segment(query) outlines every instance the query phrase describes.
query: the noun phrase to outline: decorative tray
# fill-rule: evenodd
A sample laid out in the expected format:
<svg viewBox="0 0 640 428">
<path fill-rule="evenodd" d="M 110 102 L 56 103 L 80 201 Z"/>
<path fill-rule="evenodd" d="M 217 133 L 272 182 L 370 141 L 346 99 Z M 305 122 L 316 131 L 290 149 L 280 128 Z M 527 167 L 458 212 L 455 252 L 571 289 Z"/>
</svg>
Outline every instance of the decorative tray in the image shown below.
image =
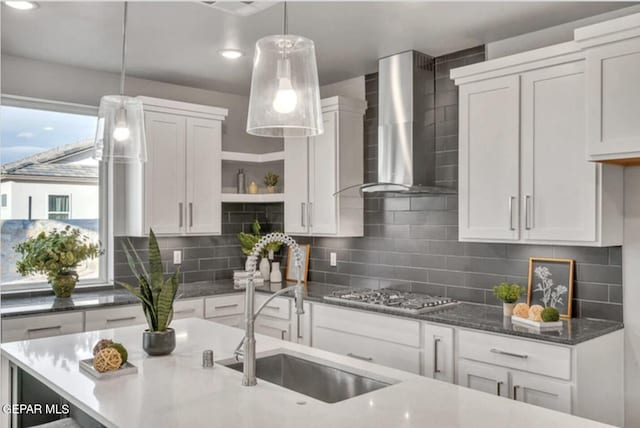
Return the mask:
<svg viewBox="0 0 640 428">
<path fill-rule="evenodd" d="M 561 320 L 553 322 L 547 322 L 535 321 L 527 318 L 523 318 L 513 315 L 511 318 L 513 323 L 517 324 L 541 331 L 546 331 L 561 330 L 563 327 L 563 323 Z"/>
<path fill-rule="evenodd" d="M 124 363 L 119 369 L 105 372 L 100 372 L 95 369 L 93 365 L 93 358 L 88 359 L 80 360 L 79 365 L 80 371 L 89 376 L 98 379 L 104 379 L 122 376 L 124 375 L 133 374 L 138 372 L 138 368 L 134 365 L 129 362 Z"/>
</svg>

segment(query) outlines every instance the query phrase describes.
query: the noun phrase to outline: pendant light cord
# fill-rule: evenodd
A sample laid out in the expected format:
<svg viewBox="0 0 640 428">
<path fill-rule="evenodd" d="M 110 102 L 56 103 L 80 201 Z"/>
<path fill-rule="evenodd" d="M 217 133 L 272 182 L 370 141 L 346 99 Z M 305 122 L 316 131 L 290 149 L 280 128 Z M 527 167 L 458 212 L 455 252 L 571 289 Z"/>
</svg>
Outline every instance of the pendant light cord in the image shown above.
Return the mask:
<svg viewBox="0 0 640 428">
<path fill-rule="evenodd" d="M 122 39 L 122 49 L 121 64 L 120 87 L 120 96 L 124 95 L 125 83 L 125 72 L 126 50 L 126 40 L 127 28 L 128 6 L 128 2 L 125 1 L 124 4 L 123 20 Z"/>
<path fill-rule="evenodd" d="M 283 35 L 287 35 L 288 33 L 288 23 L 287 2 L 285 1 L 282 3 L 284 4 L 283 9 Z"/>
</svg>

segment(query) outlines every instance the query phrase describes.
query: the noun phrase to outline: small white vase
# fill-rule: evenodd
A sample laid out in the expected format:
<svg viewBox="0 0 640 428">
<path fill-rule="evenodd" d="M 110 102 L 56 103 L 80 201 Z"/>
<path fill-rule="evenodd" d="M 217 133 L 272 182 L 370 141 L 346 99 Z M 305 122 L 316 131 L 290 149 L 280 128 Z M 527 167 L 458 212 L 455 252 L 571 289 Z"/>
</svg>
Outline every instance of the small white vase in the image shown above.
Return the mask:
<svg viewBox="0 0 640 428">
<path fill-rule="evenodd" d="M 259 270 L 262 276 L 265 281 L 269 281 L 270 271 L 270 265 L 269 260 L 265 257 L 263 257 L 259 265 Z"/>
<path fill-rule="evenodd" d="M 278 283 L 282 282 L 282 275 L 280 271 L 280 263 L 278 262 L 273 262 L 272 264 L 272 268 L 270 277 L 270 281 L 273 283 Z"/>
<path fill-rule="evenodd" d="M 514 310 L 515 303 L 509 303 L 503 302 L 503 316 L 506 317 L 511 317 L 513 313 L 513 308 Z"/>
</svg>

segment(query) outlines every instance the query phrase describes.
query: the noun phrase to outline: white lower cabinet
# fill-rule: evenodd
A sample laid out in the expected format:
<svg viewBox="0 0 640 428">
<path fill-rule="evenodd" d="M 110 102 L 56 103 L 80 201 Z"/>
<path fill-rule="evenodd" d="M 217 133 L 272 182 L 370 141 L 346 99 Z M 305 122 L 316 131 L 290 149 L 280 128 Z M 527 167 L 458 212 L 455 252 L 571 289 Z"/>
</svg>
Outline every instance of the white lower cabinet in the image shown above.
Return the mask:
<svg viewBox="0 0 640 428">
<path fill-rule="evenodd" d="M 204 319 L 234 327 L 241 328 L 244 323 L 244 294 L 234 294 L 230 295 L 227 295 L 205 298 L 204 303 Z"/>
<path fill-rule="evenodd" d="M 139 303 L 134 305 L 120 306 L 107 309 L 101 309 L 86 311 L 85 316 L 85 331 L 90 331 L 122 327 L 147 323 L 142 307 Z"/>
<path fill-rule="evenodd" d="M 2 342 L 9 342 L 21 340 L 25 340 L 83 332 L 83 312 L 72 312 L 68 313 L 3 319 L 1 332 Z"/>
<path fill-rule="evenodd" d="M 468 360 L 459 360 L 457 371 L 457 384 L 463 386 L 473 389 L 500 396 L 508 397 L 508 371 L 504 368 L 475 362 Z"/>
<path fill-rule="evenodd" d="M 190 318 L 204 318 L 204 304 L 202 298 L 192 299 L 178 300 L 174 302 L 173 311 L 173 320 L 179 319 Z"/>
<path fill-rule="evenodd" d="M 422 325 L 423 343 L 422 358 L 422 375 L 454 384 L 454 368 L 455 364 L 454 355 L 454 328 L 424 323 Z"/>
<path fill-rule="evenodd" d="M 255 332 L 261 334 L 267 335 L 278 339 L 290 341 L 293 338 L 291 324 L 291 300 L 285 297 L 279 297 L 268 302 L 255 321 Z M 269 296 L 268 295 L 258 294 L 255 299 L 256 310 L 266 302 Z"/>
</svg>

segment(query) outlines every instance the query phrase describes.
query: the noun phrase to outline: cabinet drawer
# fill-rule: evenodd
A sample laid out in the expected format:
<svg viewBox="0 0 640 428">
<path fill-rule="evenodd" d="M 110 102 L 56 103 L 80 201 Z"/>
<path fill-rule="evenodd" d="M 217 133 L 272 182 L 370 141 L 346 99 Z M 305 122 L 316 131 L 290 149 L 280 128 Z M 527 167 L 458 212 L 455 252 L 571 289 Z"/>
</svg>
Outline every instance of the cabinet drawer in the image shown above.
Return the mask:
<svg viewBox="0 0 640 428">
<path fill-rule="evenodd" d="M 265 315 L 272 317 L 288 320 L 290 319 L 290 300 L 286 298 L 276 298 L 271 301 L 268 304 L 261 312 L 261 316 Z M 256 310 L 266 301 L 269 296 L 265 295 L 256 295 Z"/>
<path fill-rule="evenodd" d="M 209 318 L 206 320 L 233 327 L 239 328 L 243 328 L 244 320 L 243 315 L 235 315 L 216 317 Z"/>
<path fill-rule="evenodd" d="M 458 353 L 459 357 L 526 371 L 569 380 L 571 376 L 571 350 L 565 347 L 529 341 L 482 333 L 460 330 L 458 337 Z"/>
<path fill-rule="evenodd" d="M 289 322 L 278 318 L 264 317 L 257 317 L 255 324 L 255 332 L 261 334 L 267 335 L 275 338 L 288 341 L 291 339 L 290 324 Z"/>
<path fill-rule="evenodd" d="M 7 342 L 40 338 L 75 333 L 83 332 L 83 314 L 80 312 L 60 314 L 8 319 L 2 321 L 2 342 Z"/>
<path fill-rule="evenodd" d="M 244 313 L 244 294 L 238 294 L 234 295 L 230 295 L 208 298 L 205 301 L 205 318 L 240 314 Z"/>
<path fill-rule="evenodd" d="M 143 312 L 142 305 L 134 305 L 112 308 L 108 309 L 94 310 L 87 311 L 85 317 L 85 331 L 101 330 L 111 328 L 124 327 L 141 324 L 146 324 L 147 322 Z"/>
<path fill-rule="evenodd" d="M 179 319 L 196 317 L 197 318 L 203 318 L 204 304 L 203 299 L 199 298 L 200 299 L 183 300 L 179 300 L 174 302 L 173 311 L 173 319 Z"/>
<path fill-rule="evenodd" d="M 336 353 L 350 356 L 354 358 L 418 374 L 420 373 L 420 350 L 418 349 L 367 337 L 353 335 L 338 331 L 314 327 L 313 332 L 313 346 L 325 350 Z"/>
<path fill-rule="evenodd" d="M 323 327 L 334 330 L 364 336 L 414 347 L 420 347 L 420 324 L 416 321 L 405 320 L 386 315 L 385 316 L 370 314 L 355 310 L 331 307 L 324 305 L 314 305 L 313 322 L 314 326 Z"/>
</svg>

